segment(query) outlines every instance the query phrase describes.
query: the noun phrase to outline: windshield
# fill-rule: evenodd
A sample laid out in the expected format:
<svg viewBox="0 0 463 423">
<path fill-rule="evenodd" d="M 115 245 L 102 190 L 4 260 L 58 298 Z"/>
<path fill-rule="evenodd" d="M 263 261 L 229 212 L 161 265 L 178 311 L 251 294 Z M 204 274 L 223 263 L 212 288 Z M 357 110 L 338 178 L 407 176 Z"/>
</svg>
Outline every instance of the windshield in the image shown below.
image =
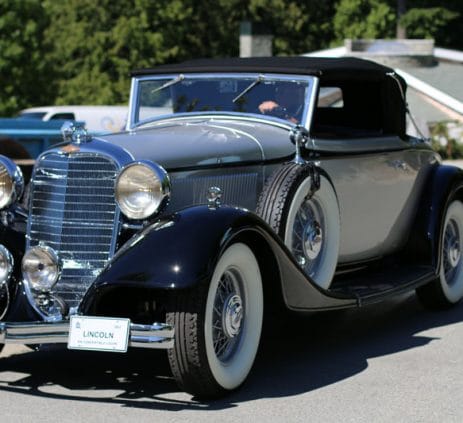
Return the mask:
<svg viewBox="0 0 463 423">
<path fill-rule="evenodd" d="M 173 75 L 148 78 L 143 78 L 138 81 L 132 121 L 134 125 L 151 121 L 157 117 L 171 114 L 203 112 L 228 112 L 254 114 L 282 119 L 294 123 L 300 123 L 306 115 L 309 93 L 309 79 L 286 76 L 262 75 L 222 75 Z"/>
<path fill-rule="evenodd" d="M 17 118 L 18 119 L 22 119 L 27 120 L 31 119 L 32 120 L 42 120 L 46 114 L 46 112 L 21 112 Z"/>
</svg>

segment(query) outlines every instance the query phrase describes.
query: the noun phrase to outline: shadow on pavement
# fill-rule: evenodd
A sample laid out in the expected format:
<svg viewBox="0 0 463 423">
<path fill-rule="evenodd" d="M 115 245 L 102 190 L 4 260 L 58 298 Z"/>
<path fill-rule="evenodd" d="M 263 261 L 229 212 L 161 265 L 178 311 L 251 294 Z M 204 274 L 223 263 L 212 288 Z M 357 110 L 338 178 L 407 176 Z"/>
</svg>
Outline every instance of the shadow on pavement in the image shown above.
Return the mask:
<svg viewBox="0 0 463 423">
<path fill-rule="evenodd" d="M 445 312 L 429 312 L 422 309 L 413 295 L 362 309 L 323 313 L 307 316 L 287 315 L 276 317 L 265 328 L 260 350 L 253 370 L 245 385 L 239 390 L 224 399 L 208 403 L 197 402 L 186 395 L 180 393 L 170 373 L 165 351 L 133 350 L 126 354 L 118 354 L 68 351 L 63 347 L 0 358 L 0 389 L 25 395 L 32 395 L 46 398 L 117 404 L 121 406 L 176 411 L 186 409 L 223 409 L 236 406 L 241 402 L 262 398 L 282 397 L 296 395 L 321 388 L 357 374 L 368 368 L 368 359 L 424 346 L 439 339 L 418 334 L 423 331 L 463 321 L 463 304 Z M 8 380 L 9 371 L 20 374 L 13 382 Z"/>
</svg>

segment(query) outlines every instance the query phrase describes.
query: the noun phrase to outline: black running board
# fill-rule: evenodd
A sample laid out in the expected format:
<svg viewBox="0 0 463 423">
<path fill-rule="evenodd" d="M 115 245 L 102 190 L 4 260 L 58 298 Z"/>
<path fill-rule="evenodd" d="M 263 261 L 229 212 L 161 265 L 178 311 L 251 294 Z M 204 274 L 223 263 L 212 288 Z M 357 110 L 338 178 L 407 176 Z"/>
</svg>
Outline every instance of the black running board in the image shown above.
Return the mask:
<svg viewBox="0 0 463 423">
<path fill-rule="evenodd" d="M 348 274 L 336 277 L 329 291 L 338 294 L 345 296 L 355 296 L 358 300 L 358 306 L 375 303 L 383 300 L 388 297 L 396 296 L 414 289 L 431 281 L 437 277 L 432 266 L 412 265 L 408 266 L 396 266 L 379 268 L 366 270 L 359 273 Z"/>
</svg>

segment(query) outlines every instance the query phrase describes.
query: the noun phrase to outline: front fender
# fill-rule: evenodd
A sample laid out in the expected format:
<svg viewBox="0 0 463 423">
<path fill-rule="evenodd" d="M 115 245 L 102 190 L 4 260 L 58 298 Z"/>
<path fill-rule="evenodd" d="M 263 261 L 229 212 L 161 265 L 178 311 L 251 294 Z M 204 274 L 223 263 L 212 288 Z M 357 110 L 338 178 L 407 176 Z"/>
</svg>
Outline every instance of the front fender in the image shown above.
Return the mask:
<svg viewBox="0 0 463 423">
<path fill-rule="evenodd" d="M 266 264 L 262 261 L 261 254 L 264 249 L 271 253 L 265 258 L 276 261 L 277 275 L 272 276 L 279 279 L 284 300 L 289 308 L 301 310 L 306 309 L 339 308 L 356 305 L 356 299 L 342 297 L 321 289 L 303 273 L 287 248 L 266 223 L 255 214 L 244 209 L 226 206 L 214 209 L 203 206 L 195 206 L 160 219 L 137 234 L 120 249 L 87 292 L 80 306 L 80 312 L 88 313 L 94 310 L 98 301 L 105 293 L 114 288 L 140 288 L 160 290 L 172 290 L 190 288 L 210 278 L 217 262 L 226 247 L 236 240 L 243 240 L 248 243 L 260 260 L 261 266 Z"/>
<path fill-rule="evenodd" d="M 90 310 L 93 302 L 105 291 L 114 287 L 118 287 L 154 289 L 166 289 L 170 290 L 188 288 L 210 277 L 212 271 L 234 228 L 246 226 L 249 213 L 242 209 L 227 207 L 222 207 L 214 209 L 203 206 L 198 206 L 185 209 L 169 216 L 161 218 L 134 236 L 121 248 L 95 281 L 86 294 L 80 306 L 81 310 Z"/>
</svg>

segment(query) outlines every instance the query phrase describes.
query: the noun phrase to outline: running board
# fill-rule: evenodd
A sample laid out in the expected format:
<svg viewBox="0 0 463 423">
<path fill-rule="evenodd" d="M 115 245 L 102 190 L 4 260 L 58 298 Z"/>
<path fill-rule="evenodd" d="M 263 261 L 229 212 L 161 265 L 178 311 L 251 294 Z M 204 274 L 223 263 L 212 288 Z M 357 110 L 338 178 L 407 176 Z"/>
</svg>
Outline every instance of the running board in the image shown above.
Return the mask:
<svg viewBox="0 0 463 423">
<path fill-rule="evenodd" d="M 403 266 L 396 265 L 394 266 L 386 266 L 379 268 L 371 269 L 355 273 L 343 275 L 336 277 L 330 289 L 331 292 L 342 295 L 357 297 L 359 306 L 375 303 L 383 300 L 386 298 L 401 294 L 414 289 L 431 281 L 437 277 L 432 266 L 415 265 Z"/>
</svg>

